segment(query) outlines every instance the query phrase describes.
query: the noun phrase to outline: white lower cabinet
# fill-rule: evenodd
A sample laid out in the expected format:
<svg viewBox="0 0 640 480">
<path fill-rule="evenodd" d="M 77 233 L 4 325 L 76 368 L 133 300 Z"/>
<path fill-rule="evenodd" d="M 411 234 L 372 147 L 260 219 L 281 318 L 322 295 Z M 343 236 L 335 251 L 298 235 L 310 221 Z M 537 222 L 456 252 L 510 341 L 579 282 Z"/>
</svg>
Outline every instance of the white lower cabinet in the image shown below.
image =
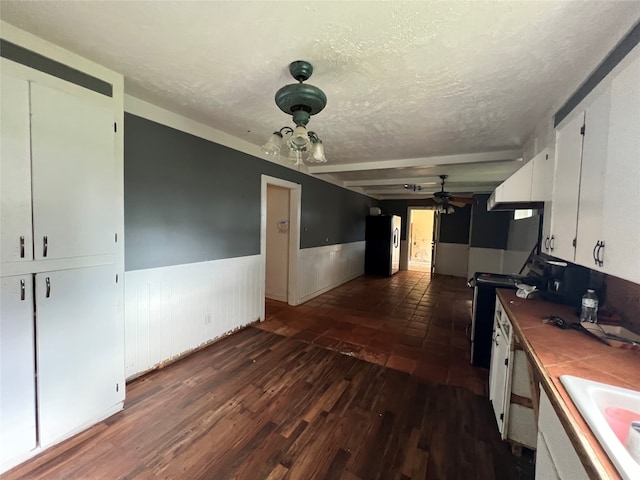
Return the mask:
<svg viewBox="0 0 640 480">
<path fill-rule="evenodd" d="M 538 438 L 535 480 L 562 479 L 560 480 L 588 480 L 589 478 L 581 462 L 547 396 L 545 391 L 541 387 L 538 427 Z"/>
<path fill-rule="evenodd" d="M 502 440 L 508 440 L 514 444 L 535 448 L 537 432 L 535 418 L 531 401 L 531 386 L 527 358 L 523 351 L 517 348 L 517 341 L 514 336 L 511 323 L 498 297 L 494 318 L 493 341 L 489 377 L 489 398 L 492 405 Z"/>
<path fill-rule="evenodd" d="M 0 315 L 0 465 L 12 458 L 34 449 L 36 445 L 36 404 L 35 379 L 34 329 L 33 275 L 3 277 L 1 282 Z"/>
<path fill-rule="evenodd" d="M 113 265 L 92 267 L 36 274 L 38 382 L 40 444 L 46 446 L 89 424 L 124 398 L 124 385 L 119 377 L 116 318 L 115 271 Z"/>
</svg>

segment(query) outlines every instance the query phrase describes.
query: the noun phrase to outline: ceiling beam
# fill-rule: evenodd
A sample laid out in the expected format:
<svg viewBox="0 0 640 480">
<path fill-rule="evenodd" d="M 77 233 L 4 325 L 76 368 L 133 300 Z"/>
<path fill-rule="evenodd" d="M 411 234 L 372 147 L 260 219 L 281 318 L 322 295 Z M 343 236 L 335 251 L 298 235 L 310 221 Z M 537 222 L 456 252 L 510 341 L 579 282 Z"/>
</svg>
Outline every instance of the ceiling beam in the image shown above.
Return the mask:
<svg viewBox="0 0 640 480">
<path fill-rule="evenodd" d="M 415 195 L 432 195 L 433 193 L 440 192 L 440 188 L 434 189 L 428 188 L 424 188 L 421 190 L 415 191 L 403 188 L 374 189 L 365 189 L 366 194 L 377 195 L 396 195 L 400 194 Z M 446 186 L 445 191 L 452 193 L 482 193 L 491 192 L 495 189 L 496 183 L 491 186 L 484 184 L 486 185 L 471 185 L 460 187 L 454 187 L 450 188 Z"/>
<path fill-rule="evenodd" d="M 427 177 L 413 177 L 382 179 L 361 180 L 345 181 L 342 183 L 344 187 L 369 186 L 397 185 L 402 184 L 428 184 L 439 185 L 441 180 L 438 176 L 431 176 Z"/>
<path fill-rule="evenodd" d="M 406 159 L 341 164 L 314 166 L 309 166 L 309 172 L 313 174 L 385 169 L 415 167 L 430 167 L 444 165 L 504 161 L 513 161 L 522 157 L 522 153 L 521 149 L 476 153 L 451 155 Z"/>
</svg>

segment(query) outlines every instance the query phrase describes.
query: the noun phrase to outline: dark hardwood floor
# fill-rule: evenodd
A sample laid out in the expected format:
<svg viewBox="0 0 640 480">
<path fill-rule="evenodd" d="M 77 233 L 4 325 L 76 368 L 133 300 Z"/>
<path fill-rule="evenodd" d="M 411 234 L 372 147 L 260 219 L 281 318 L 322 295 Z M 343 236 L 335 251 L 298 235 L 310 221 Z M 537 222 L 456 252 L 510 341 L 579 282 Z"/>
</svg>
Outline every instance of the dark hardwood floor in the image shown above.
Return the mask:
<svg viewBox="0 0 640 480">
<path fill-rule="evenodd" d="M 184 359 L 129 383 L 125 410 L 5 474 L 2 479 L 42 478 L 53 479 L 295 479 L 533 479 L 530 457 L 514 458 L 508 445 L 500 441 L 488 399 L 467 388 L 428 381 L 420 376 L 363 360 L 337 350 L 252 327 L 248 327 Z M 443 280 L 441 301 L 456 297 L 446 293 L 447 278 Z M 351 289 L 370 282 L 364 278 L 351 282 Z M 416 280 L 415 274 L 407 272 L 396 279 Z"/>
</svg>

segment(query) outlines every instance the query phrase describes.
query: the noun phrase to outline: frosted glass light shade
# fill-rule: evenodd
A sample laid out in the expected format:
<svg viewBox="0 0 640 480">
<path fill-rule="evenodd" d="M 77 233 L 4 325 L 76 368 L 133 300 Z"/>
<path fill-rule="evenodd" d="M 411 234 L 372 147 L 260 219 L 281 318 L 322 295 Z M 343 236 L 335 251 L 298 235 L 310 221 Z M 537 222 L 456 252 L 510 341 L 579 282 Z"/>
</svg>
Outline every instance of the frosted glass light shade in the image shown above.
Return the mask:
<svg viewBox="0 0 640 480">
<path fill-rule="evenodd" d="M 283 138 L 281 134 L 275 131 L 270 137 L 268 141 L 261 147 L 264 153 L 270 156 L 279 157 Z"/>
<path fill-rule="evenodd" d="M 287 158 L 290 163 L 296 166 L 304 164 L 303 163 L 303 155 L 301 151 L 297 150 L 290 149 Z"/>
<path fill-rule="evenodd" d="M 313 142 L 308 160 L 308 162 L 313 163 L 326 163 L 327 161 L 324 152 L 324 148 L 321 140 L 317 140 L 314 144 Z"/>
<path fill-rule="evenodd" d="M 295 128 L 293 132 L 287 141 L 287 145 L 288 145 L 290 149 L 298 151 L 307 151 L 311 144 L 306 128 L 300 125 Z"/>
</svg>

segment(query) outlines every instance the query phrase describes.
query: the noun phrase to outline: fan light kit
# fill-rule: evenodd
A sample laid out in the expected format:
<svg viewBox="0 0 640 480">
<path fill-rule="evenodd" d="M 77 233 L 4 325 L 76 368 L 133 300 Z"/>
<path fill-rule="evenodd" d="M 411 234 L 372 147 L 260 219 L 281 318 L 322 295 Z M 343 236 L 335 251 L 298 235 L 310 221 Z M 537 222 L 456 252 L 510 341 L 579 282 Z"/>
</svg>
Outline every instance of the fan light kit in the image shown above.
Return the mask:
<svg viewBox="0 0 640 480">
<path fill-rule="evenodd" d="M 286 85 L 278 90 L 275 95 L 275 101 L 278 107 L 285 113 L 292 115 L 295 128 L 285 126 L 274 132 L 266 143 L 262 147 L 262 151 L 266 154 L 280 159 L 284 152 L 289 161 L 295 165 L 300 165 L 304 163 L 326 163 L 322 141 L 315 132 L 306 129 L 310 116 L 319 113 L 326 106 L 327 98 L 323 91 L 316 87 L 302 82 L 309 79 L 313 71 L 312 65 L 305 61 L 295 61 L 290 64 L 289 69 L 291 74 L 299 83 Z"/>
<path fill-rule="evenodd" d="M 456 212 L 452 205 L 459 203 L 461 207 L 467 204 L 475 204 L 476 200 L 463 197 L 453 197 L 450 193 L 445 191 L 444 188 L 445 180 L 449 177 L 446 175 L 440 175 L 441 181 L 441 191 L 433 194 L 435 200 L 438 204 L 435 209 L 436 212 L 442 214 L 450 214 Z"/>
</svg>

